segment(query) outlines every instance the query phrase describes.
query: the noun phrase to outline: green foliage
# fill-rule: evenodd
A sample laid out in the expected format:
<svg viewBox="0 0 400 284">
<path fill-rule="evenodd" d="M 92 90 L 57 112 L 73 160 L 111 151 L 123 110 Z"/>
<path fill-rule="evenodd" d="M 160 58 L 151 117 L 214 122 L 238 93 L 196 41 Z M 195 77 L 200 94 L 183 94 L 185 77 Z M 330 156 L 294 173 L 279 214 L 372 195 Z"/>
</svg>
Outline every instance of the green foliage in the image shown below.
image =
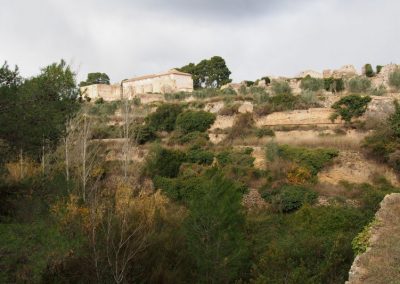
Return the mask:
<svg viewBox="0 0 400 284">
<path fill-rule="evenodd" d="M 400 90 L 400 68 L 397 68 L 396 70 L 392 72 L 389 76 L 389 85 L 397 90 Z"/>
<path fill-rule="evenodd" d="M 376 68 L 376 72 L 378 75 L 381 71 L 383 67 L 382 65 L 377 65 Z"/>
<path fill-rule="evenodd" d="M 154 131 L 150 126 L 146 125 L 138 125 L 133 128 L 133 135 L 132 140 L 137 143 L 141 145 L 146 143 L 147 142 L 155 140 L 157 136 L 156 135 Z"/>
<path fill-rule="evenodd" d="M 215 114 L 203 111 L 187 111 L 178 115 L 176 122 L 176 127 L 184 133 L 188 133 L 196 131 L 203 132 L 207 130 L 214 122 L 216 118 Z"/>
<path fill-rule="evenodd" d="M 17 65 L 16 67 L 15 65 L 14 70 L 11 70 L 6 60 L 0 69 L 0 88 L 7 87 L 7 88 L 20 86 L 23 80 L 19 73 L 19 69 Z"/>
<path fill-rule="evenodd" d="M 385 95 L 386 91 L 386 87 L 383 85 L 378 86 L 380 87 L 374 88 L 371 90 L 370 91 L 370 95 L 373 96 L 381 96 Z"/>
<path fill-rule="evenodd" d="M 362 116 L 365 112 L 367 110 L 368 104 L 371 100 L 371 97 L 367 96 L 362 96 L 353 94 L 343 97 L 338 101 L 333 104 L 332 107 L 335 111 L 336 114 L 340 116 L 343 120 L 347 122 L 351 122 L 352 118 L 356 118 Z"/>
<path fill-rule="evenodd" d="M 174 143 L 183 144 L 200 145 L 204 145 L 208 144 L 209 138 L 208 134 L 203 132 L 195 131 L 186 134 L 186 133 L 177 132 L 176 135 L 172 136 L 170 141 Z"/>
<path fill-rule="evenodd" d="M 84 81 L 80 82 L 79 86 L 81 87 L 90 85 L 95 84 L 105 84 L 109 85 L 110 84 L 110 80 L 107 74 L 106 73 L 96 72 L 94 73 L 88 73 L 86 81 Z"/>
<path fill-rule="evenodd" d="M 207 165 L 211 165 L 212 163 L 214 158 L 214 154 L 212 152 L 205 150 L 198 146 L 193 146 L 187 153 L 187 162 L 194 163 L 202 164 Z"/>
<path fill-rule="evenodd" d="M 193 94 L 189 93 L 183 92 L 178 92 L 176 93 L 168 93 L 164 94 L 165 99 L 168 101 L 173 100 L 177 100 L 182 101 L 187 98 L 191 96 Z"/>
<path fill-rule="evenodd" d="M 359 77 L 355 77 L 351 79 L 350 80 L 348 83 L 348 88 L 350 92 L 357 93 L 364 93 L 371 89 L 371 81 L 367 78 L 361 76 Z"/>
<path fill-rule="evenodd" d="M 317 193 L 310 189 L 299 186 L 293 185 L 285 185 L 285 186 L 275 189 L 268 188 L 262 189 L 262 197 L 267 201 L 271 203 L 272 207 L 275 212 L 281 212 L 286 213 L 294 211 L 300 208 L 304 204 L 312 204 L 316 201 L 317 197 Z"/>
<path fill-rule="evenodd" d="M 0 103 L 2 110 L 0 113 L 0 120 L 2 124 L 0 128 L 0 138 L 8 142 L 14 152 L 18 152 L 21 150 L 35 158 L 39 155 L 44 141 L 52 148 L 56 145 L 60 137 L 64 136 L 65 130 L 65 122 L 76 112 L 79 107 L 77 99 L 78 91 L 76 87 L 75 75 L 63 59 L 58 63 L 54 63 L 42 69 L 39 75 L 26 80 L 20 85 L 16 85 L 20 80 L 15 72 L 8 70 L 3 65 L 1 73 L 4 78 L 0 90 Z"/>
<path fill-rule="evenodd" d="M 246 87 L 250 87 L 254 85 L 254 81 L 246 81 L 248 80 L 244 81 L 244 82 L 246 86 Z"/>
<path fill-rule="evenodd" d="M 319 102 L 316 94 L 314 91 L 306 90 L 304 91 L 302 91 L 300 95 L 301 100 L 306 104 L 312 106 L 318 106 L 319 104 Z"/>
<path fill-rule="evenodd" d="M 275 132 L 270 128 L 258 128 L 256 131 L 256 136 L 259 138 L 261 138 L 265 136 L 271 136 L 271 137 L 275 136 Z"/>
<path fill-rule="evenodd" d="M 148 126 L 156 131 L 167 131 L 169 132 L 175 130 L 175 125 L 177 118 L 182 111 L 183 107 L 177 104 L 163 104 L 159 106 L 155 112 L 150 114 L 146 119 Z"/>
<path fill-rule="evenodd" d="M 234 123 L 228 134 L 227 138 L 231 140 L 238 138 L 243 138 L 250 134 L 253 130 L 254 126 L 254 122 L 255 123 L 253 118 L 252 113 L 242 113 L 244 114 L 239 114 L 235 119 Z"/>
<path fill-rule="evenodd" d="M 205 59 L 197 64 L 191 63 L 178 69 L 181 71 L 192 74 L 195 89 L 202 88 L 202 87 L 209 88 L 219 88 L 224 85 L 231 82 L 231 79 L 229 79 L 231 72 L 228 68 L 223 58 L 219 56 L 214 56 L 209 59 Z"/>
<path fill-rule="evenodd" d="M 103 104 L 104 103 L 104 99 L 101 97 L 99 97 L 99 98 L 95 100 L 95 104 Z"/>
<path fill-rule="evenodd" d="M 271 79 L 268 77 L 262 77 L 261 80 L 264 80 L 267 86 L 268 85 L 271 83 Z"/>
<path fill-rule="evenodd" d="M 272 90 L 276 97 L 277 96 L 288 96 L 292 94 L 292 91 L 290 86 L 288 82 L 282 80 L 278 81 L 279 80 L 273 80 L 272 83 Z"/>
<path fill-rule="evenodd" d="M 370 245 L 369 240 L 370 242 L 371 232 L 371 228 L 378 222 L 374 219 L 374 220 L 364 227 L 360 233 L 354 238 L 352 242 L 352 246 L 353 250 L 356 255 L 364 253 Z"/>
<path fill-rule="evenodd" d="M 301 82 L 300 86 L 302 90 L 317 91 L 322 90 L 324 87 L 324 80 L 322 79 L 314 78 L 309 75 L 308 75 L 302 79 Z"/>
<path fill-rule="evenodd" d="M 194 196 L 189 203 L 189 214 L 184 223 L 184 231 L 187 238 L 187 243 L 189 255 L 193 259 L 195 266 L 194 272 L 198 283 L 229 283 L 239 278 L 242 271 L 246 268 L 247 246 L 244 233 L 245 221 L 241 203 L 242 195 L 239 189 L 230 181 L 224 178 L 222 174 L 216 170 L 212 170 L 206 174 L 206 178 L 203 182 L 199 184 Z"/>
<path fill-rule="evenodd" d="M 366 76 L 369 77 L 373 77 L 375 74 L 371 65 L 372 64 L 367 63 L 369 64 L 365 64 L 364 67 L 364 71 Z M 377 73 L 379 73 L 378 70 Z"/>
<path fill-rule="evenodd" d="M 159 176 L 172 178 L 178 176 L 179 170 L 182 163 L 186 160 L 186 156 L 183 152 L 176 150 L 171 150 L 163 148 L 159 146 L 154 147 L 149 154 L 145 168 L 145 172 L 151 177 Z"/>
<path fill-rule="evenodd" d="M 332 159 L 338 156 L 338 150 L 333 149 L 329 149 L 319 148 L 313 149 L 297 147 L 293 147 L 288 145 L 280 145 L 278 154 L 283 158 L 290 160 L 308 168 L 315 177 L 321 169 L 333 160 Z"/>
<path fill-rule="evenodd" d="M 226 116 L 230 116 L 234 115 L 238 113 L 238 110 L 240 106 L 240 104 L 236 104 L 238 103 L 234 104 L 226 105 L 221 109 L 219 110 L 218 114 L 221 115 Z"/>
<path fill-rule="evenodd" d="M 258 216 L 248 224 L 249 233 L 256 249 L 256 258 L 251 277 L 255 283 L 344 283 L 348 278 L 348 272 L 354 259 L 351 242 L 358 232 L 369 220 L 360 209 L 349 207 L 327 206 L 304 206 L 293 214 L 269 214 L 262 218 Z"/>
<path fill-rule="evenodd" d="M 91 138 L 94 139 L 100 139 L 119 138 L 121 135 L 121 129 L 118 127 L 114 125 L 106 125 L 103 123 L 99 123 L 94 126 L 93 127 L 91 131 Z"/>
<path fill-rule="evenodd" d="M 104 102 L 100 104 L 95 104 L 90 106 L 89 110 L 89 114 L 98 116 L 103 117 L 110 116 L 108 115 L 113 115 L 119 107 L 120 106 L 120 102 L 118 101 L 114 101 L 110 102 Z"/>
<path fill-rule="evenodd" d="M 336 78 L 331 77 L 329 78 L 324 78 L 324 87 L 326 91 L 330 91 L 334 93 L 340 92 L 344 90 L 345 89 L 345 85 L 343 79 L 341 78 L 336 79 Z"/>
</svg>

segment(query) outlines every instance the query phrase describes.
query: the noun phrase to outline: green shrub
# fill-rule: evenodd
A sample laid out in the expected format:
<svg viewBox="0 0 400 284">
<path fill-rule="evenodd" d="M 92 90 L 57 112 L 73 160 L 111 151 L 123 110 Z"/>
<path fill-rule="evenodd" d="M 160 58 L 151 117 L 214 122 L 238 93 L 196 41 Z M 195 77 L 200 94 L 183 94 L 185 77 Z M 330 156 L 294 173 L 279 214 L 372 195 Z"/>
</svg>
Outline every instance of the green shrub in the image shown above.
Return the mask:
<svg viewBox="0 0 400 284">
<path fill-rule="evenodd" d="M 148 126 L 156 131 L 167 131 L 169 132 L 175 130 L 175 123 L 179 114 L 182 112 L 183 106 L 176 104 L 163 104 L 159 106 L 155 112 L 151 114 L 146 118 L 146 122 Z"/>
<path fill-rule="evenodd" d="M 186 160 L 186 156 L 183 152 L 176 150 L 171 150 L 163 148 L 159 146 L 154 147 L 148 155 L 146 166 L 145 164 L 145 171 L 150 177 L 154 178 L 155 176 L 159 176 L 173 178 L 178 175 L 181 164 Z"/>
<path fill-rule="evenodd" d="M 211 165 L 213 161 L 214 157 L 214 155 L 212 152 L 204 150 L 197 146 L 193 147 L 187 152 L 187 161 L 191 163 L 195 163 L 207 165 Z"/>
<path fill-rule="evenodd" d="M 369 77 L 373 77 L 375 75 L 372 67 L 371 64 L 365 64 L 364 67 L 364 71 L 366 76 Z"/>
<path fill-rule="evenodd" d="M 318 106 L 319 104 L 319 102 L 316 93 L 313 91 L 307 90 L 305 90 L 301 92 L 300 97 L 302 101 L 303 102 L 307 105 L 312 106 Z"/>
<path fill-rule="evenodd" d="M 344 90 L 345 89 L 345 85 L 343 79 L 341 78 L 336 79 L 332 77 L 328 78 L 324 78 L 324 87 L 326 91 L 330 91 L 334 93 L 340 92 Z"/>
<path fill-rule="evenodd" d="M 244 81 L 244 82 L 246 86 L 246 87 L 250 87 L 254 85 L 254 81 Z"/>
<path fill-rule="evenodd" d="M 310 189 L 299 186 L 291 185 L 286 185 L 282 187 L 277 189 L 270 189 L 270 188 L 262 190 L 262 196 L 266 201 L 270 202 L 273 207 L 273 211 L 288 213 L 296 210 L 300 208 L 304 203 L 312 204 L 316 201 L 318 194 Z"/>
<path fill-rule="evenodd" d="M 168 93 L 164 94 L 164 96 L 167 101 L 174 100 L 179 100 L 181 101 L 191 96 L 192 94 L 190 93 L 182 92 L 179 92 L 175 93 Z"/>
<path fill-rule="evenodd" d="M 232 105 L 227 105 L 223 107 L 223 108 L 219 110 L 218 114 L 221 115 L 226 116 L 230 116 L 234 115 L 238 113 L 238 110 L 240 106 L 240 104 L 230 104 Z"/>
<path fill-rule="evenodd" d="M 202 132 L 206 131 L 214 122 L 216 118 L 216 115 L 208 112 L 202 111 L 187 111 L 178 115 L 176 122 L 176 127 L 183 132 L 186 133 L 197 131 Z"/>
<path fill-rule="evenodd" d="M 99 97 L 99 98 L 95 100 L 95 104 L 103 104 L 104 103 L 104 99 L 101 97 Z"/>
<path fill-rule="evenodd" d="M 235 139 L 240 137 L 243 138 L 248 135 L 253 131 L 254 125 L 254 121 L 252 113 L 242 113 L 244 114 L 239 114 L 235 119 L 234 123 L 228 134 L 227 138 L 231 140 Z"/>
<path fill-rule="evenodd" d="M 196 131 L 193 132 L 187 133 L 188 134 L 184 133 L 177 132 L 175 137 L 175 134 L 172 138 L 171 136 L 171 142 L 174 142 L 182 145 L 183 144 L 199 145 L 203 145 L 203 146 L 207 144 L 209 140 L 209 137 L 207 133 Z"/>
<path fill-rule="evenodd" d="M 89 110 L 89 114 L 94 115 L 100 116 L 104 116 L 113 115 L 115 112 L 120 106 L 120 102 L 118 101 L 114 101 L 110 102 L 104 102 L 100 104 L 93 104 Z"/>
<path fill-rule="evenodd" d="M 292 93 L 291 87 L 290 86 L 288 82 L 281 80 L 273 80 L 272 83 L 272 90 L 274 94 L 279 96 L 280 95 L 284 96 L 287 95 L 291 95 Z"/>
<path fill-rule="evenodd" d="M 389 76 L 389 85 L 397 90 L 400 90 L 400 68 L 397 68 L 396 70 L 392 72 Z"/>
<path fill-rule="evenodd" d="M 204 89 L 199 89 L 192 92 L 192 96 L 198 99 L 204 99 L 219 96 L 222 94 L 221 90 L 214 88 L 202 88 Z"/>
<path fill-rule="evenodd" d="M 377 88 L 374 88 L 370 90 L 370 95 L 373 96 L 382 96 L 386 93 L 386 89 L 385 86 L 381 85 Z"/>
<path fill-rule="evenodd" d="M 152 141 L 156 139 L 156 137 L 155 133 L 151 127 L 147 125 L 138 125 L 133 128 L 133 135 L 132 140 L 137 143 L 141 145 L 146 143 L 147 142 Z"/>
<path fill-rule="evenodd" d="M 99 123 L 94 126 L 91 133 L 92 139 L 102 139 L 115 138 L 119 138 L 121 134 L 121 130 L 119 127 L 112 125 L 106 125 L 102 123 Z"/>
<path fill-rule="evenodd" d="M 349 80 L 348 84 L 348 88 L 350 92 L 357 93 L 364 93 L 368 91 L 371 87 L 371 81 L 367 78 L 361 76 L 359 77 L 355 77 Z"/>
<path fill-rule="evenodd" d="M 268 77 L 262 77 L 261 80 L 264 80 L 267 86 L 268 85 L 271 83 L 271 79 Z"/>
<path fill-rule="evenodd" d="M 362 231 L 354 238 L 352 242 L 352 246 L 353 250 L 356 255 L 364 253 L 370 245 L 371 229 L 377 222 L 375 219 L 374 220 L 364 227 Z"/>
<path fill-rule="evenodd" d="M 222 94 L 225 95 L 233 96 L 237 95 L 236 91 L 233 88 L 229 87 L 227 88 L 226 88 L 222 90 L 221 91 Z"/>
<path fill-rule="evenodd" d="M 338 101 L 333 104 L 332 107 L 335 111 L 334 115 L 332 117 L 333 120 L 340 116 L 343 120 L 347 122 L 351 122 L 352 118 L 356 118 L 361 116 L 367 111 L 368 104 L 371 100 L 371 97 L 367 96 L 363 96 L 352 94 L 354 95 L 349 95 L 342 98 Z"/>
<path fill-rule="evenodd" d="M 280 111 L 291 110 L 295 109 L 299 101 L 298 97 L 288 93 L 289 94 L 280 94 L 273 96 L 271 96 L 269 101 L 270 103 L 273 107 L 274 111 Z"/>
<path fill-rule="evenodd" d="M 338 156 L 338 150 L 333 149 L 329 149 L 319 148 L 313 149 L 297 147 L 293 147 L 288 145 L 279 145 L 278 155 L 285 159 L 293 161 L 301 165 L 307 167 L 311 171 L 312 175 L 316 176 L 320 170 L 330 162 L 332 161 L 332 159 Z"/>
<path fill-rule="evenodd" d="M 274 107 L 269 103 L 264 103 L 261 105 L 256 105 L 253 110 L 256 115 L 260 116 L 264 116 L 270 114 L 274 112 Z"/>
<path fill-rule="evenodd" d="M 301 82 L 300 86 L 302 90 L 317 91 L 322 90 L 324 87 L 324 80 L 322 79 L 314 78 L 309 75 L 308 75 L 302 79 Z"/>
<path fill-rule="evenodd" d="M 383 67 L 382 65 L 377 65 L 376 68 L 376 72 L 378 75 L 381 71 Z"/>
<path fill-rule="evenodd" d="M 275 136 L 275 132 L 270 128 L 258 128 L 256 131 L 256 136 L 259 138 L 261 138 L 265 136 L 271 136 L 271 137 Z"/>
</svg>

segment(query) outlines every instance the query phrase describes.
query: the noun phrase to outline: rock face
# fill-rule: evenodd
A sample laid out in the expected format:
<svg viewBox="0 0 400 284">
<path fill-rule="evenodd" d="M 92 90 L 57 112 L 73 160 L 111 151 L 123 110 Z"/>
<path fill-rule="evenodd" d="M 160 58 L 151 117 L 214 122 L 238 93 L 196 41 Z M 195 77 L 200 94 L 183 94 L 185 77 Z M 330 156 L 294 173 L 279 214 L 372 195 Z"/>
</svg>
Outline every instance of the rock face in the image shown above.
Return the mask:
<svg viewBox="0 0 400 284">
<path fill-rule="evenodd" d="M 383 86 L 387 88 L 389 87 L 389 78 L 390 74 L 398 68 L 400 68 L 400 66 L 395 64 L 388 64 L 390 65 L 385 65 L 381 70 L 379 74 L 372 78 L 372 86 L 377 88 L 381 86 Z"/>
<path fill-rule="evenodd" d="M 349 274 L 349 280 L 345 283 L 352 284 L 376 284 L 399 283 L 400 275 L 399 263 L 400 255 L 400 193 L 393 193 L 386 196 L 381 203 L 380 208 L 375 217 L 376 221 L 372 226 L 370 230 L 369 246 L 365 252 L 356 257 L 351 267 Z"/>
<path fill-rule="evenodd" d="M 296 77 L 301 78 L 305 78 L 303 77 L 309 76 L 315 78 L 321 78 L 319 79 L 323 78 L 323 74 L 322 74 L 319 72 L 312 70 L 305 70 L 307 71 L 303 71 L 299 73 Z"/>
<path fill-rule="evenodd" d="M 257 127 L 265 126 L 288 125 L 292 125 L 327 124 L 333 124 L 330 118 L 331 114 L 333 113 L 331 109 L 325 108 L 311 108 L 307 110 L 296 110 L 292 111 L 280 112 L 273 113 L 267 116 L 256 119 L 256 123 Z M 338 119 L 334 123 L 340 123 Z"/>
<path fill-rule="evenodd" d="M 215 102 L 206 104 L 206 105 L 204 109 L 206 111 L 213 113 L 218 113 L 224 106 L 224 102 L 220 101 L 221 102 Z"/>
<path fill-rule="evenodd" d="M 332 76 L 335 78 L 341 78 L 346 77 L 346 78 L 355 76 L 359 75 L 356 69 L 353 65 L 344 65 L 339 69 L 335 70 L 332 72 Z"/>
<path fill-rule="evenodd" d="M 253 104 L 250 102 L 245 102 L 238 108 L 238 112 L 241 113 L 252 113 L 253 111 Z"/>
</svg>

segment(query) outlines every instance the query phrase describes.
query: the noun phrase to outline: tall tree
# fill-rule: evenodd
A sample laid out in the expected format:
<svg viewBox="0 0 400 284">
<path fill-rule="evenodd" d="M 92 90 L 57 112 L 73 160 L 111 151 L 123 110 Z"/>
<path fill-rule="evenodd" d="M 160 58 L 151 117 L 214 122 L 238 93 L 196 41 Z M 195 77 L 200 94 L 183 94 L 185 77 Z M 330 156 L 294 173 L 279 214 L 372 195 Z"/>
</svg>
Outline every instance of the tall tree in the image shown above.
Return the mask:
<svg viewBox="0 0 400 284">
<path fill-rule="evenodd" d="M 80 87 L 95 84 L 110 84 L 110 80 L 108 75 L 106 73 L 96 72 L 94 73 L 88 73 L 86 81 L 82 81 L 79 85 Z"/>
<path fill-rule="evenodd" d="M 196 276 L 199 283 L 229 283 L 236 279 L 241 270 L 244 259 L 247 254 L 247 248 L 244 235 L 244 227 L 245 221 L 241 204 L 242 194 L 239 188 L 232 182 L 224 178 L 222 174 L 216 169 L 212 169 L 207 173 L 203 182 L 198 187 L 189 203 L 189 208 L 190 212 L 185 222 L 184 229 L 187 237 L 189 253 L 193 259 L 196 266 Z"/>
<path fill-rule="evenodd" d="M 219 88 L 224 85 L 231 82 L 230 76 L 231 72 L 227 66 L 225 61 L 222 57 L 218 56 L 214 56 L 211 58 L 202 60 L 197 64 L 191 63 L 178 69 L 181 71 L 192 74 L 193 81 L 195 90 L 202 87 L 209 88 Z"/>
</svg>

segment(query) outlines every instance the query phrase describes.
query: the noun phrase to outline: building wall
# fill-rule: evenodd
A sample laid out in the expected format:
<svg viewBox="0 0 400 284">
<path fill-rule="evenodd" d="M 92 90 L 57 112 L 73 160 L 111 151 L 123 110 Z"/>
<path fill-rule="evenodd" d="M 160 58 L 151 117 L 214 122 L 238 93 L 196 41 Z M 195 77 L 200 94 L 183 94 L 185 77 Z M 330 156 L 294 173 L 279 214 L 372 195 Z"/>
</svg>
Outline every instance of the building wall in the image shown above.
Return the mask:
<svg viewBox="0 0 400 284">
<path fill-rule="evenodd" d="M 141 80 L 129 81 L 124 83 L 124 90 L 131 95 L 150 93 L 161 93 L 161 94 L 180 91 L 191 92 L 193 91 L 193 81 L 191 76 L 187 76 L 175 74 L 167 74 L 156 77 L 150 78 L 146 78 Z"/>
<path fill-rule="evenodd" d="M 92 85 L 86 86 L 80 88 L 82 94 L 85 96 L 89 97 L 92 101 L 99 99 L 100 97 L 104 99 L 106 101 L 110 101 L 119 100 L 120 98 L 120 88 L 119 84 L 110 85 L 104 84 L 96 84 Z"/>
</svg>

